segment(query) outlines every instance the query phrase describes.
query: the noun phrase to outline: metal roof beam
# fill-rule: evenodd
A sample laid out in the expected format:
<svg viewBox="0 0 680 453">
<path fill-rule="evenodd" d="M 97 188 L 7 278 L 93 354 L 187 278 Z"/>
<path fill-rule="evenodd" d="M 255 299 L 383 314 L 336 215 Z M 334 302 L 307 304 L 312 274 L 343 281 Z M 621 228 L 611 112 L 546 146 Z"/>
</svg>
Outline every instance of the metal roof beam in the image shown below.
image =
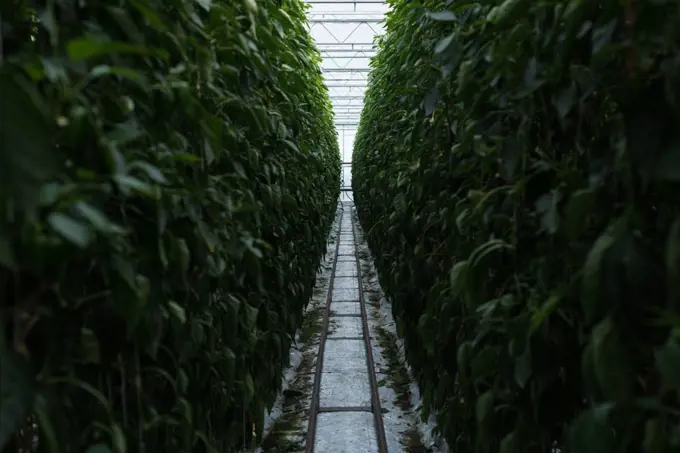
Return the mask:
<svg viewBox="0 0 680 453">
<path fill-rule="evenodd" d="M 359 12 L 353 11 L 343 10 L 341 11 L 311 11 L 307 14 L 312 16 L 319 15 L 332 15 L 355 16 L 362 16 L 360 17 L 369 16 L 385 16 L 386 12 L 370 11 Z"/>
<path fill-rule="evenodd" d="M 318 52 L 325 53 L 343 53 L 362 54 L 366 54 L 377 55 L 378 51 L 374 49 L 367 49 L 363 50 L 359 49 L 322 49 Z M 360 56 L 356 58 L 362 58 Z"/>
<path fill-rule="evenodd" d="M 328 50 L 324 49 L 319 51 L 323 54 L 338 54 L 340 55 L 345 54 L 349 54 L 356 55 L 356 58 L 362 58 L 363 55 L 369 54 L 373 56 L 377 54 L 377 51 L 372 49 L 366 50 L 344 49 L 330 49 Z"/>
<path fill-rule="evenodd" d="M 335 41 L 337 42 L 318 42 L 316 43 L 317 47 L 322 46 L 374 46 L 374 42 L 339 42 Z"/>
<path fill-rule="evenodd" d="M 386 4 L 384 0 L 366 0 L 362 1 L 356 0 L 311 0 L 306 2 L 311 5 L 320 4 L 355 4 L 359 5 L 364 4 Z"/>
<path fill-rule="evenodd" d="M 383 21 L 385 19 L 369 18 L 358 18 L 354 19 L 350 18 L 330 18 L 320 19 L 312 18 L 307 20 L 311 23 L 341 23 L 362 24 L 366 24 L 373 23 L 377 24 Z"/>
<path fill-rule="evenodd" d="M 368 18 L 373 19 L 377 17 L 382 18 L 386 18 L 386 12 L 370 11 L 357 12 L 355 11 L 311 11 L 306 15 L 311 18 L 316 18 L 316 16 L 341 16 L 344 18 Z"/>
<path fill-rule="evenodd" d="M 330 55 L 326 55 L 325 58 L 334 59 L 345 60 L 350 59 L 368 59 L 372 58 L 372 56 L 366 55 L 336 55 L 332 56 Z M 322 53 L 322 57 L 324 57 L 323 53 L 324 54 L 328 52 L 327 51 L 323 51 Z"/>
<path fill-rule="evenodd" d="M 370 68 L 321 68 L 322 72 L 368 72 L 372 69 Z"/>
</svg>

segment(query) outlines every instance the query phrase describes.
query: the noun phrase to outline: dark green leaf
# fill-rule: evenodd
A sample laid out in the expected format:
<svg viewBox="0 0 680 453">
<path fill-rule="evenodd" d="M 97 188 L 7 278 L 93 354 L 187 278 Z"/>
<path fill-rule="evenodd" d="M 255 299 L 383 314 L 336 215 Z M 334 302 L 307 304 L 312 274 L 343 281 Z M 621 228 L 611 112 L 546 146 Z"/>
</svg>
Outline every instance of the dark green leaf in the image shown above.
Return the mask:
<svg viewBox="0 0 680 453">
<path fill-rule="evenodd" d="M 111 449 L 108 445 L 100 443 L 89 447 L 86 451 L 86 453 L 112 453 Z"/>
<path fill-rule="evenodd" d="M 28 362 L 22 357 L 12 351 L 7 350 L 4 345 L 0 345 L 0 449 L 4 449 L 12 434 L 24 423 L 33 402 L 35 391 L 35 379 L 33 374 L 30 370 Z"/>
<path fill-rule="evenodd" d="M 592 334 L 593 356 L 595 375 L 602 391 L 608 399 L 618 402 L 624 402 L 631 398 L 634 384 L 635 377 L 629 357 L 622 342 L 622 337 L 611 318 L 607 317 L 594 328 Z"/>
<path fill-rule="evenodd" d="M 81 248 L 87 247 L 93 238 L 92 233 L 88 227 L 82 223 L 64 214 L 57 212 L 49 214 L 47 221 L 54 231 L 73 244 Z"/>
<path fill-rule="evenodd" d="M 581 453 L 602 453 L 615 451 L 615 437 L 613 429 L 608 425 L 605 418 L 595 409 L 591 409 L 580 414 L 571 425 L 569 431 L 569 445 L 570 451 Z"/>
<path fill-rule="evenodd" d="M 435 54 L 440 54 L 447 50 L 452 43 L 455 37 L 453 33 L 438 41 L 435 47 Z"/>
<path fill-rule="evenodd" d="M 665 345 L 661 349 L 656 352 L 656 363 L 658 369 L 668 386 L 675 389 L 680 389 L 680 345 L 676 339 L 671 336 Z"/>
<path fill-rule="evenodd" d="M 428 17 L 436 21 L 450 22 L 456 20 L 456 16 L 452 11 L 448 11 L 444 10 L 445 11 L 429 12 L 427 13 Z"/>
<path fill-rule="evenodd" d="M 168 58 L 167 51 L 160 49 L 155 49 L 144 46 L 120 42 L 105 41 L 94 38 L 81 38 L 73 39 L 67 43 L 67 51 L 69 56 L 72 60 L 79 61 L 115 54 L 135 54 L 157 56 L 164 58 Z"/>
<path fill-rule="evenodd" d="M 40 95 L 34 87 L 22 78 L 0 71 L 0 134 L 0 194 L 4 197 L 14 197 L 19 204 L 29 211 L 37 204 L 41 184 L 48 181 L 58 173 L 61 159 L 56 151 L 52 149 L 51 137 L 52 127 L 48 119 L 48 109 Z"/>
</svg>

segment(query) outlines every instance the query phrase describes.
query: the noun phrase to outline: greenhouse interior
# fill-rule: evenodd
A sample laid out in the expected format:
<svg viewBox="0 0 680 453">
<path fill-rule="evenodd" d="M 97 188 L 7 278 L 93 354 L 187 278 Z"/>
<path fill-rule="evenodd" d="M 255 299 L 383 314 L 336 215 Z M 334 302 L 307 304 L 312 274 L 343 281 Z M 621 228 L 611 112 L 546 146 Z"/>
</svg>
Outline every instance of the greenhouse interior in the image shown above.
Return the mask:
<svg viewBox="0 0 680 453">
<path fill-rule="evenodd" d="M 308 0 L 1 0 L 0 5 L 0 453 L 680 453 L 680 3 L 676 0 Z"/>
</svg>

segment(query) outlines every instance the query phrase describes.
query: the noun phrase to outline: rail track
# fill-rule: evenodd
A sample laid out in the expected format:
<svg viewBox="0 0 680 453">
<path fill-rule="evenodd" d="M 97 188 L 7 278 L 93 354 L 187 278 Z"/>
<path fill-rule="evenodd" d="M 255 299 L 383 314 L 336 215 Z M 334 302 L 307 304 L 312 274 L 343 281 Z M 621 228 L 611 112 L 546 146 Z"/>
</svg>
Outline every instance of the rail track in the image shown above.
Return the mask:
<svg viewBox="0 0 680 453">
<path fill-rule="evenodd" d="M 362 288 L 361 270 L 357 247 L 357 237 L 352 216 L 353 202 L 342 202 L 339 235 L 335 248 L 333 264 L 319 344 L 307 433 L 305 453 L 387 453 L 387 445 L 369 330 L 366 305 Z"/>
</svg>

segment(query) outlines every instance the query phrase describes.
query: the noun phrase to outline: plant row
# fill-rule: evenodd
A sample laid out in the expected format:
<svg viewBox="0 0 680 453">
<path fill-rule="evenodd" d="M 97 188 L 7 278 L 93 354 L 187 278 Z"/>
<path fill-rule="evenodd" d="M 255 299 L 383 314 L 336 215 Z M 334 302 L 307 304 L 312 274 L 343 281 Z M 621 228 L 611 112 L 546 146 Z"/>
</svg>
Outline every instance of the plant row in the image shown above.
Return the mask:
<svg viewBox="0 0 680 453">
<path fill-rule="evenodd" d="M 220 0 L 107 0 L 82 2 L 9 0 L 0 6 L 0 365 L 0 450 L 15 452 L 32 444 L 33 420 L 37 421 L 38 452 L 233 452 L 258 442 L 265 412 L 275 400 L 293 336 L 312 291 L 339 195 L 340 158 L 330 101 L 319 70 L 320 56 L 308 31 L 304 4 L 299 0 L 230 1 Z"/>
<path fill-rule="evenodd" d="M 426 414 L 436 412 L 438 425 L 453 452 L 680 452 L 680 151 L 680 12 L 676 3 L 662 0 L 637 2 L 562 0 L 546 1 L 394 0 L 374 59 L 356 141 L 353 164 L 353 190 L 360 220 L 374 255 L 382 286 L 389 295 L 409 359 L 424 395 Z"/>
</svg>

